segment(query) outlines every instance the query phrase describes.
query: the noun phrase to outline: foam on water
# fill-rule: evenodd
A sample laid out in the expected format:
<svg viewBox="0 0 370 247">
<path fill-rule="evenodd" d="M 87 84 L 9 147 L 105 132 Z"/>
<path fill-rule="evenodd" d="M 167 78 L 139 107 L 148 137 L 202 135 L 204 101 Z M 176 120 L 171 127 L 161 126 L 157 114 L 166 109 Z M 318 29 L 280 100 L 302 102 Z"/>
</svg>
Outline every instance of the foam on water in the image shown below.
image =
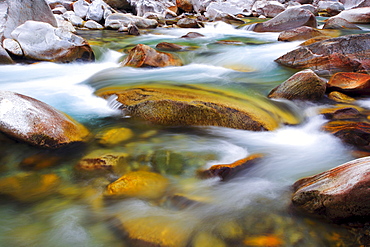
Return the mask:
<svg viewBox="0 0 370 247">
<path fill-rule="evenodd" d="M 117 67 L 117 60 L 120 54 L 112 51 L 106 55 L 106 58 L 99 63 L 84 64 L 80 63 L 62 64 L 49 63 L 45 62 L 32 65 L 0 66 L 0 74 L 2 74 L 0 81 L 1 89 L 3 90 L 15 92 L 29 96 L 44 102 L 80 120 L 88 120 L 94 117 L 102 117 L 114 114 L 118 114 L 117 111 L 113 110 L 108 106 L 107 101 L 94 95 L 94 89 L 82 82 L 98 71 L 108 68 Z"/>
</svg>

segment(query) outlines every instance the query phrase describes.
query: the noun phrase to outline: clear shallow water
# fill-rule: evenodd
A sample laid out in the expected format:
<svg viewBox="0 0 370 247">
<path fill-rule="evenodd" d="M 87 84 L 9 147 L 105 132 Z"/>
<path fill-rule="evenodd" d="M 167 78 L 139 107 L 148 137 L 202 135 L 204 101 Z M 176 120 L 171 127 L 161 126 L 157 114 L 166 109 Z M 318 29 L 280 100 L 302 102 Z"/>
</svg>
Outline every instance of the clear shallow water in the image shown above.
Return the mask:
<svg viewBox="0 0 370 247">
<path fill-rule="evenodd" d="M 163 128 L 145 125 L 123 117 L 120 113 L 111 109 L 106 101 L 95 96 L 94 91 L 102 87 L 151 82 L 161 82 L 181 84 L 205 84 L 252 94 L 264 95 L 295 72 L 280 67 L 273 62 L 277 57 L 294 48 L 297 43 L 276 43 L 277 33 L 258 34 L 235 29 L 225 23 L 196 30 L 180 29 L 159 29 L 152 33 L 138 37 L 110 39 L 113 50 L 103 49 L 105 55 L 99 58 L 99 62 L 92 64 L 63 64 L 41 63 L 33 65 L 0 66 L 0 89 L 21 93 L 43 101 L 85 123 L 94 133 L 111 126 L 127 127 L 133 130 L 135 136 L 122 144 L 106 149 L 107 152 L 121 152 L 129 155 L 128 170 L 152 169 L 154 156 L 163 151 L 177 155 L 182 169 L 180 173 L 164 172 L 170 180 L 170 187 L 162 200 L 145 200 L 137 198 L 107 201 L 102 196 L 105 186 L 120 176 L 114 173 L 99 175 L 83 174 L 73 168 L 84 155 L 102 147 L 93 142 L 84 149 L 69 149 L 56 153 L 43 151 L 19 143 L 5 142 L 1 144 L 2 164 L 0 177 L 30 172 L 20 165 L 25 158 L 35 154 L 55 156 L 60 158 L 52 167 L 31 171 L 32 175 L 54 174 L 60 178 L 60 182 L 50 193 L 39 199 L 19 202 L 8 197 L 0 197 L 0 246 L 133 246 L 132 242 L 117 236 L 114 230 L 121 224 L 141 224 L 143 229 L 146 224 L 156 229 L 168 228 L 174 239 L 183 237 L 189 246 L 205 246 L 211 243 L 215 246 L 265 246 L 252 241 L 257 237 L 270 236 L 275 239 L 275 246 L 335 246 L 352 236 L 345 230 L 314 220 L 292 214 L 289 205 L 290 187 L 297 179 L 323 171 L 352 159 L 349 149 L 334 137 L 320 130 L 325 120 L 313 113 L 318 106 L 306 104 L 296 105 L 307 119 L 300 126 L 285 126 L 270 132 L 255 132 L 214 127 L 174 128 Z M 182 43 L 196 48 L 179 53 L 186 62 L 185 66 L 153 69 L 118 68 L 118 63 L 121 53 L 114 51 L 133 43 L 145 43 L 153 45 L 162 41 Z M 215 178 L 203 180 L 196 176 L 196 171 L 217 164 L 226 164 L 256 153 L 261 153 L 265 156 L 259 164 L 227 182 L 222 182 Z M 215 42 L 227 39 L 249 40 L 243 46 L 221 45 Z M 201 32 L 205 37 L 183 41 L 177 38 L 191 31 Z M 138 230 L 138 234 L 150 235 L 150 231 L 144 234 Z M 178 200 L 173 195 L 184 196 Z M 251 45 L 250 40 L 259 41 Z M 202 237 L 207 241 L 201 242 Z"/>
</svg>

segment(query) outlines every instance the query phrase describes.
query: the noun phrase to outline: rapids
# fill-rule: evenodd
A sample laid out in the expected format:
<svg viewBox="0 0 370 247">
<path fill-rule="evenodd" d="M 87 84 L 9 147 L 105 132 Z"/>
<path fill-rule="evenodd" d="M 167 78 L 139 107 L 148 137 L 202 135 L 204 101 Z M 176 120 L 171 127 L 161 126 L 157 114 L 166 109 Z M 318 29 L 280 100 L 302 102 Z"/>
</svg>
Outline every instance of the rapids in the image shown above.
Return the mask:
<svg viewBox="0 0 370 247">
<path fill-rule="evenodd" d="M 106 185 L 105 178 L 85 177 L 74 170 L 74 165 L 87 153 L 98 148 L 94 142 L 84 149 L 66 149 L 57 154 L 62 157 L 57 165 L 34 171 L 41 174 L 54 173 L 62 179 L 58 192 L 33 202 L 21 202 L 0 196 L 0 246 L 55 247 L 80 246 L 131 246 L 131 242 L 117 236 L 117 222 L 111 218 L 116 217 L 123 222 L 139 222 L 157 227 L 173 227 L 178 235 L 190 241 L 188 246 L 263 246 L 257 240 L 267 236 L 278 239 L 278 246 L 345 246 L 352 241 L 352 235 L 345 229 L 292 213 L 289 206 L 290 187 L 297 179 L 318 173 L 341 164 L 352 159 L 351 150 L 330 134 L 320 130 L 325 120 L 315 114 L 322 105 L 305 102 L 279 102 L 284 106 L 299 112 L 304 120 L 299 126 L 283 126 L 272 132 L 255 132 L 217 127 L 167 128 L 137 123 L 109 106 L 116 104 L 93 95 L 96 90 L 106 87 L 159 82 L 182 84 L 202 84 L 262 97 L 296 71 L 278 66 L 273 60 L 298 46 L 296 42 L 277 42 L 277 33 L 256 33 L 237 29 L 225 23 L 212 23 L 201 29 L 156 29 L 138 37 L 126 37 L 116 32 L 100 31 L 79 32 L 90 41 L 99 56 L 97 62 L 88 64 L 78 63 L 65 64 L 41 63 L 30 65 L 0 66 L 0 84 L 2 90 L 12 91 L 36 98 L 70 115 L 87 126 L 94 133 L 111 126 L 128 127 L 134 131 L 135 137 L 112 149 L 130 154 L 130 168 L 152 167 L 146 158 L 161 150 L 181 155 L 183 161 L 181 174 L 164 174 L 170 179 L 171 189 L 162 201 L 148 201 L 137 198 L 108 201 L 101 201 L 102 191 Z M 118 68 L 123 51 L 139 43 L 154 45 L 163 41 L 175 43 L 189 47 L 179 53 L 186 65 L 181 67 L 151 68 Z M 265 156 L 261 163 L 227 182 L 222 182 L 215 178 L 203 180 L 196 178 L 196 171 L 217 164 L 227 164 L 255 153 L 261 153 Z M 6 142 L 0 145 L 2 166 L 0 177 L 29 172 L 19 164 L 28 156 L 45 152 L 21 143 Z M 201 202 L 182 208 L 181 202 L 169 199 L 174 194 L 179 194 Z M 190 31 L 200 32 L 204 37 L 193 39 L 177 39 Z M 241 42 L 234 45 L 224 45 L 218 41 L 235 40 Z M 370 107 L 369 101 L 365 99 L 360 104 Z M 109 174 L 107 179 L 115 180 L 117 175 Z M 141 136 L 149 133 L 154 133 L 145 138 Z M 187 241 L 180 244 L 185 247 Z M 338 245 L 342 241 L 347 244 Z"/>
</svg>

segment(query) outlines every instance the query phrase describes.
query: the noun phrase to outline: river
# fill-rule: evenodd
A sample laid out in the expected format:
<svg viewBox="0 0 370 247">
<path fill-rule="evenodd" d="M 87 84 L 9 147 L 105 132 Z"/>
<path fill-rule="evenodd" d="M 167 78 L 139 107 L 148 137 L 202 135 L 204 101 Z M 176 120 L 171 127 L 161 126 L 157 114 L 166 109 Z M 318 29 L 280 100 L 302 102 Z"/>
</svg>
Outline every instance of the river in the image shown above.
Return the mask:
<svg viewBox="0 0 370 247">
<path fill-rule="evenodd" d="M 141 229 L 137 234 L 146 236 L 163 234 L 165 240 L 169 233 L 173 241 L 181 246 L 356 246 L 352 235 L 346 229 L 291 212 L 290 204 L 290 186 L 300 178 L 318 173 L 353 159 L 350 148 L 342 144 L 340 140 L 320 129 L 326 120 L 317 114 L 318 110 L 327 105 L 307 102 L 282 102 L 301 114 L 303 122 L 296 126 L 282 126 L 276 130 L 267 132 L 257 132 L 217 127 L 161 127 L 137 123 L 117 110 L 111 108 L 107 101 L 94 95 L 95 90 L 110 86 L 151 83 L 198 84 L 263 97 L 273 88 L 297 71 L 278 66 L 273 60 L 298 46 L 299 42 L 277 42 L 278 33 L 252 33 L 221 22 L 208 24 L 203 29 L 172 29 L 158 28 L 137 37 L 127 36 L 114 31 L 78 31 L 93 45 L 97 55 L 97 63 L 54 64 L 45 62 L 29 65 L 0 66 L 0 89 L 21 93 L 38 99 L 68 114 L 85 125 L 94 133 L 108 127 L 116 126 L 129 128 L 135 133 L 134 137 L 119 146 L 114 147 L 114 151 L 128 153 L 130 170 L 152 166 L 148 159 L 160 151 L 164 151 L 180 159 L 182 171 L 178 174 L 163 174 L 171 180 L 171 189 L 161 201 L 153 201 L 136 198 L 108 201 L 102 200 L 102 192 L 109 179 L 113 181 L 118 176 L 111 174 L 100 177 L 81 174 L 74 169 L 75 164 L 87 153 L 99 148 L 93 142 L 86 149 L 70 148 L 56 154 L 60 159 L 56 164 L 42 169 L 30 169 L 21 165 L 23 160 L 31 155 L 40 154 L 54 156 L 53 152 L 40 150 L 21 143 L 7 142 L 1 144 L 1 178 L 26 173 L 37 174 L 56 174 L 62 182 L 54 192 L 40 199 L 28 201 L 16 200 L 4 196 L 0 198 L 0 246 L 18 247 L 117 246 L 135 246 L 121 232 L 119 225 L 123 222 L 135 228 L 138 223 Z M 140 43 L 152 45 L 166 41 L 190 47 L 178 53 L 186 65 L 179 67 L 153 68 L 118 68 L 123 51 Z M 195 171 L 217 164 L 228 164 L 254 153 L 261 153 L 265 156 L 262 162 L 232 180 L 223 182 L 215 178 L 199 180 Z M 178 39 L 190 31 L 202 33 L 204 37 L 192 39 Z M 190 206 L 173 198 L 174 193 L 182 196 L 195 204 Z M 370 107 L 367 99 L 357 102 L 365 107 Z M 31 186 L 34 181 L 30 178 L 30 183 L 22 186 Z M 224 44 L 232 39 L 233 44 Z"/>
</svg>

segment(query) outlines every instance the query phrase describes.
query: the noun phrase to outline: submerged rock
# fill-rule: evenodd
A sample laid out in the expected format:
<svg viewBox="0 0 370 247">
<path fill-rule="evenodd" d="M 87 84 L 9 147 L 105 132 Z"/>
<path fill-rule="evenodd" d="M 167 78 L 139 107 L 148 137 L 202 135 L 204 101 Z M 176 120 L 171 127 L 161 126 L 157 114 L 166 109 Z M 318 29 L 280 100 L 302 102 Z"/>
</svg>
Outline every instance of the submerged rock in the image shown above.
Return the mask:
<svg viewBox="0 0 370 247">
<path fill-rule="evenodd" d="M 24 202 L 33 202 L 44 198 L 57 192 L 57 189 L 61 181 L 57 175 L 53 174 L 48 174 L 26 173 L 22 173 L 17 175 L 9 177 L 5 177 L 0 179 L 0 194 L 9 196 L 19 201 Z"/>
<path fill-rule="evenodd" d="M 295 74 L 281 84 L 275 88 L 269 93 L 268 97 L 273 98 L 283 98 L 291 100 L 319 100 L 323 98 L 325 93 L 326 87 L 326 82 L 315 74 L 311 69 L 306 69 Z"/>
<path fill-rule="evenodd" d="M 349 35 L 325 40 L 311 44 L 306 46 L 302 46 L 292 51 L 291 51 L 275 60 L 278 63 L 292 68 L 301 69 L 309 68 L 320 74 L 333 74 L 337 72 L 347 72 L 366 71 L 370 70 L 370 34 L 365 34 Z"/>
<path fill-rule="evenodd" d="M 303 26 L 307 26 L 315 28 L 317 27 L 316 17 L 308 10 L 300 8 L 293 7 L 285 10 L 272 19 L 265 22 L 253 24 L 245 27 L 248 30 L 258 32 L 279 32 L 299 27 Z"/>
<path fill-rule="evenodd" d="M 368 74 L 359 73 L 351 72 L 340 72 L 335 74 L 330 78 L 330 79 L 327 85 L 327 88 L 329 92 L 333 91 L 337 91 L 352 95 L 369 95 L 370 93 L 370 75 Z"/>
<path fill-rule="evenodd" d="M 186 48 L 183 46 L 172 43 L 165 42 L 161 42 L 156 45 L 156 48 L 163 51 L 178 51 L 183 50 Z"/>
<path fill-rule="evenodd" d="M 108 197 L 134 197 L 144 199 L 157 199 L 164 195 L 165 192 L 169 183 L 168 179 L 157 173 L 145 171 L 136 171 L 134 172 L 130 172 L 120 177 L 119 179 L 108 185 L 108 186 L 104 194 Z"/>
<path fill-rule="evenodd" d="M 240 172 L 252 167 L 259 161 L 263 158 L 263 154 L 254 154 L 242 159 L 238 160 L 230 164 L 226 164 L 214 165 L 208 169 L 206 170 L 200 171 L 199 170 L 198 175 L 203 178 L 217 177 L 217 176 L 221 178 L 221 180 L 226 180 L 231 178 L 235 176 Z"/>
<path fill-rule="evenodd" d="M 11 34 L 12 38 L 18 42 L 27 58 L 38 60 L 44 60 L 56 62 L 69 62 L 77 60 L 88 61 L 94 61 L 94 56 L 93 51 L 86 41 L 83 38 L 58 28 L 55 28 L 49 24 L 41 22 L 29 21 L 16 28 Z M 39 35 L 35 35 L 36 32 Z"/>
<path fill-rule="evenodd" d="M 292 202 L 294 206 L 310 214 L 322 216 L 334 221 L 368 220 L 370 216 L 370 193 L 369 189 L 370 185 L 370 157 L 366 157 L 351 161 L 319 174 L 299 180 L 293 185 L 294 193 L 292 198 Z"/>
<path fill-rule="evenodd" d="M 115 128 L 106 130 L 101 132 L 97 134 L 98 143 L 105 146 L 112 146 L 128 140 L 132 138 L 134 135 L 133 131 L 131 129 L 122 127 L 123 128 Z"/>
<path fill-rule="evenodd" d="M 42 102 L 24 95 L 6 91 L 0 91 L 0 131 L 9 136 L 17 140 L 41 147 L 52 148 L 57 148 L 69 144 L 77 142 L 83 142 L 87 140 L 90 132 L 82 125 L 78 123 L 65 114 Z"/>
<path fill-rule="evenodd" d="M 173 54 L 168 53 L 160 52 L 146 45 L 142 44 L 138 44 L 132 49 L 130 51 L 128 55 L 121 64 L 121 66 L 142 67 L 156 67 L 177 66 L 183 66 L 182 61 L 178 57 Z"/>
<path fill-rule="evenodd" d="M 117 228 L 117 232 L 128 240 L 132 246 L 147 246 L 170 247 L 186 247 L 191 237 L 192 230 L 192 226 L 187 226 L 187 221 L 164 215 L 162 216 L 151 216 L 136 218 L 126 219 L 120 216 L 116 216 L 112 221 L 112 225 Z"/>
<path fill-rule="evenodd" d="M 280 102 L 273 102 L 261 97 L 248 95 L 224 92 L 209 88 L 209 89 L 196 86 L 167 85 L 163 84 L 151 84 L 117 89 L 103 88 L 96 92 L 99 96 L 106 98 L 114 94 L 118 96 L 118 101 L 123 104 L 123 111 L 128 115 L 134 118 L 138 118 L 156 124 L 171 126 L 218 126 L 259 131 L 264 130 L 271 130 L 275 129 L 284 123 L 292 124 L 296 124 L 300 122 L 300 118 L 286 105 L 279 106 Z"/>
</svg>

